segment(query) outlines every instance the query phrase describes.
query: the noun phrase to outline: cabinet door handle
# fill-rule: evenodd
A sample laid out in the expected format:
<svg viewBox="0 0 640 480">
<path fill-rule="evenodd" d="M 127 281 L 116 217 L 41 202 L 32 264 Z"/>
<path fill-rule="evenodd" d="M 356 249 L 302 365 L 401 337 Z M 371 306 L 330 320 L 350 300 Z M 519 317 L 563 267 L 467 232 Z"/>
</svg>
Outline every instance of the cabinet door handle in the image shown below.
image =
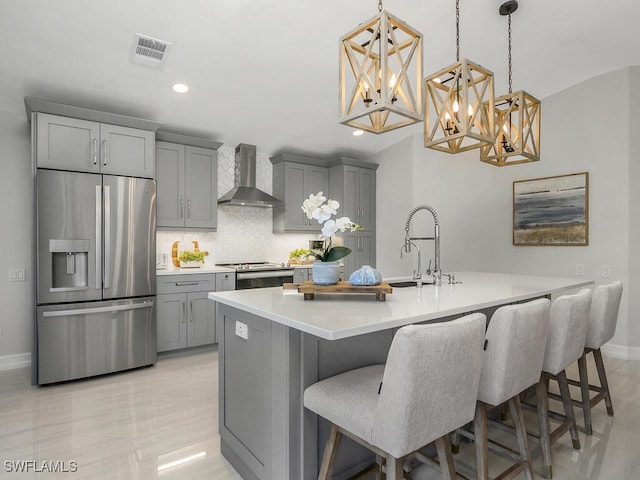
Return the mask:
<svg viewBox="0 0 640 480">
<path fill-rule="evenodd" d="M 362 224 L 362 222 L 364 215 L 364 209 L 361 209 L 360 212 L 360 219 L 359 223 Z"/>
<path fill-rule="evenodd" d="M 176 281 L 175 286 L 196 286 L 200 283 L 196 281 L 191 281 L 193 282 L 177 282 Z"/>
<path fill-rule="evenodd" d="M 184 300 L 182 303 L 183 314 L 183 318 L 182 323 L 186 323 L 186 303 Z"/>
<path fill-rule="evenodd" d="M 189 312 L 189 319 L 190 323 L 193 323 L 193 300 L 190 301 Z"/>
<path fill-rule="evenodd" d="M 107 166 L 108 155 L 107 148 L 107 141 L 106 139 L 102 141 L 104 153 L 103 161 L 103 165 L 106 166 Z"/>
<path fill-rule="evenodd" d="M 187 200 L 187 220 L 189 220 L 191 219 L 190 214 L 190 207 L 191 203 L 190 200 Z"/>
<path fill-rule="evenodd" d="M 93 144 L 93 165 L 97 165 L 98 157 L 98 142 L 97 138 L 94 138 L 92 142 Z"/>
<path fill-rule="evenodd" d="M 183 220 L 184 218 L 184 199 L 180 199 L 180 220 Z"/>
</svg>

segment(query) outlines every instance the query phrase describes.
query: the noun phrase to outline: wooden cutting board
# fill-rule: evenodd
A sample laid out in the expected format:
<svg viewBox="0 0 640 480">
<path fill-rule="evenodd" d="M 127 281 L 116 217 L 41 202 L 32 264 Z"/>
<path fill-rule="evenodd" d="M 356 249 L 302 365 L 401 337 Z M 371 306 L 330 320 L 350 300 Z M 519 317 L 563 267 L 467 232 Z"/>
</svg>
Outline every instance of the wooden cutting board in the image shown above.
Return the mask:
<svg viewBox="0 0 640 480">
<path fill-rule="evenodd" d="M 307 281 L 299 284 L 285 284 L 282 288 L 289 289 L 297 287 L 298 293 L 304 293 L 304 300 L 315 300 L 315 294 L 374 294 L 377 301 L 386 301 L 386 294 L 391 294 L 393 289 L 388 283 L 384 281 L 377 285 L 367 286 L 355 286 L 345 280 L 333 285 L 317 285 L 311 281 Z"/>
</svg>

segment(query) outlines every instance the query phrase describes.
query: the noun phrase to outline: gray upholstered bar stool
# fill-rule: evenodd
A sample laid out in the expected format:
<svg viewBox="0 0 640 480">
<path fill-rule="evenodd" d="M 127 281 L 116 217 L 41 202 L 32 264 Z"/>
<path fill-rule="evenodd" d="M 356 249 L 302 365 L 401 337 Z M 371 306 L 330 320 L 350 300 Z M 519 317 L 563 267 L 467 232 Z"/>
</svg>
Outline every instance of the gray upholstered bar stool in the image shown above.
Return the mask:
<svg viewBox="0 0 640 480">
<path fill-rule="evenodd" d="M 579 383 L 570 379 L 569 384 L 579 385 L 581 389 L 581 402 L 573 402 L 583 408 L 585 431 L 588 435 L 592 434 L 591 408 L 604 399 L 608 415 L 613 417 L 614 413 L 607 378 L 600 348 L 611 339 L 615 332 L 623 287 L 622 282 L 616 281 L 609 284 L 596 287 L 593 292 L 584 352 L 578 361 L 580 379 Z M 600 386 L 589 384 L 587 372 L 586 357 L 587 353 L 592 353 L 595 360 Z M 598 392 L 593 397 L 589 396 L 591 391 Z"/>
<path fill-rule="evenodd" d="M 550 300 L 546 299 L 539 299 L 525 303 L 500 307 L 492 316 L 487 329 L 486 337 L 474 424 L 474 439 L 476 451 L 476 480 L 489 480 L 488 455 L 488 436 L 487 413 L 491 408 L 507 403 L 514 426 L 519 450 L 519 456 L 515 464 L 501 474 L 499 478 L 513 478 L 523 471 L 529 480 L 533 479 L 533 471 L 530 459 L 527 436 L 520 400 L 521 393 L 538 382 L 541 374 L 548 328 Z"/>
<path fill-rule="evenodd" d="M 587 320 L 591 303 L 591 289 L 584 289 L 576 294 L 558 297 L 552 304 L 550 310 L 550 319 L 541 377 L 536 386 L 536 396 L 540 436 L 540 443 L 543 459 L 543 470 L 545 478 L 552 478 L 552 460 L 551 445 L 565 433 L 569 430 L 572 440 L 573 448 L 579 450 L 580 446 L 574 411 L 565 369 L 580 358 L 583 353 L 588 324 Z M 563 422 L 550 432 L 547 391 L 549 377 L 557 380 L 564 409 Z"/>
<path fill-rule="evenodd" d="M 328 420 L 331 424 L 318 479 L 332 479 L 333 467 L 341 438 L 344 434 L 386 460 L 386 480 L 399 480 L 403 478 L 403 458 L 434 440 L 444 478 L 456 479 L 447 433 L 473 420 L 474 411 L 480 373 L 486 318 L 484 314 L 472 314 L 450 322 L 406 326 L 399 329 L 393 339 L 385 365 L 376 365 L 352 370 L 320 381 L 308 387 L 304 393 L 304 406 Z"/>
</svg>

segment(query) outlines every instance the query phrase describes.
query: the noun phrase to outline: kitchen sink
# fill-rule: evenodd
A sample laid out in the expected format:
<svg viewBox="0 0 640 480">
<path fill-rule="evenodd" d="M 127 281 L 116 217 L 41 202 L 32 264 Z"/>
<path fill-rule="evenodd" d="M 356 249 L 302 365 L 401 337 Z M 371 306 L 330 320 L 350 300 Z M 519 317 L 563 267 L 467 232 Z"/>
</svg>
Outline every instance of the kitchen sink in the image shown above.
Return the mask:
<svg viewBox="0 0 640 480">
<path fill-rule="evenodd" d="M 410 280 L 408 281 L 403 281 L 389 282 L 388 284 L 392 287 L 402 288 L 405 287 L 415 287 L 416 285 L 416 281 L 414 280 Z M 427 282 L 423 282 L 423 285 L 430 285 L 433 283 Z"/>
</svg>

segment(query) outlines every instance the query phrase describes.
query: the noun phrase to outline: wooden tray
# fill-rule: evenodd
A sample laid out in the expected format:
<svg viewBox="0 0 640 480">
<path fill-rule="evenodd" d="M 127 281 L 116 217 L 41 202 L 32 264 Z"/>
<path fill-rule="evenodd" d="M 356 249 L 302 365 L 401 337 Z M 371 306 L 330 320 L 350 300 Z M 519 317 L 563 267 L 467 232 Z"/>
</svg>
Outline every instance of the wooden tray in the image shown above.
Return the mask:
<svg viewBox="0 0 640 480">
<path fill-rule="evenodd" d="M 391 294 L 393 290 L 391 286 L 385 282 L 381 282 L 380 284 L 371 286 L 353 286 L 349 281 L 341 281 L 334 285 L 317 285 L 310 281 L 306 281 L 299 284 L 285 284 L 282 288 L 287 289 L 297 288 L 298 293 L 304 293 L 304 300 L 315 300 L 315 294 L 374 294 L 377 301 L 386 301 L 386 293 Z"/>
</svg>

